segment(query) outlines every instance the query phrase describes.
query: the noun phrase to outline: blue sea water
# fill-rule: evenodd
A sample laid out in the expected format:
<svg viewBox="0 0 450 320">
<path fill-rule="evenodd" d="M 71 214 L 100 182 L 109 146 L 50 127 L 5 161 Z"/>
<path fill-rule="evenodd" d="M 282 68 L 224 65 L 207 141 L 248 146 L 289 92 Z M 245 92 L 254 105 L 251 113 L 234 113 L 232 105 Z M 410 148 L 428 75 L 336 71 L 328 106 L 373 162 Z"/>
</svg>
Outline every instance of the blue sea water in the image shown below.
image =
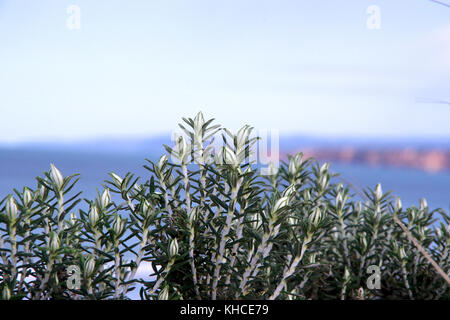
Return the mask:
<svg viewBox="0 0 450 320">
<path fill-rule="evenodd" d="M 151 158 L 151 156 L 144 153 L 122 153 L 67 151 L 35 150 L 0 150 L 0 199 L 12 192 L 14 187 L 20 190 L 25 186 L 36 187 L 36 176 L 43 176 L 43 171 L 49 171 L 51 163 L 55 165 L 61 172 L 65 176 L 76 174 L 80 174 L 80 180 L 77 184 L 74 190 L 83 191 L 82 197 L 93 199 L 96 195 L 96 190 L 102 191 L 102 185 L 104 181 L 110 178 L 108 172 L 114 172 L 122 177 L 128 172 L 132 172 L 146 180 L 149 176 L 149 172 L 142 167 L 146 163 L 145 158 Z"/>
<path fill-rule="evenodd" d="M 105 180 L 109 178 L 108 172 L 114 172 L 122 176 L 127 172 L 133 172 L 144 180 L 149 179 L 149 173 L 143 166 L 146 158 L 156 160 L 160 153 L 130 152 L 61 151 L 32 149 L 0 149 L 0 199 L 13 191 L 13 187 L 21 190 L 23 186 L 29 186 L 35 189 L 36 183 L 35 176 L 42 176 L 43 171 L 48 171 L 52 162 L 65 176 L 77 173 L 81 175 L 75 190 L 83 191 L 82 197 L 93 199 L 96 195 L 96 190 L 101 190 Z M 331 165 L 330 170 L 340 174 L 341 180 L 345 183 L 350 183 L 359 190 L 369 187 L 374 188 L 377 183 L 381 183 L 384 192 L 392 190 L 393 194 L 401 198 L 404 206 L 418 205 L 420 198 L 426 198 L 431 209 L 440 207 L 449 212 L 450 202 L 450 171 L 434 173 L 413 169 L 386 167 L 375 167 L 363 165 L 335 164 Z"/>
<path fill-rule="evenodd" d="M 405 208 L 412 205 L 419 206 L 419 202 L 421 198 L 425 198 L 430 208 L 433 209 L 439 208 L 444 209 L 448 214 L 450 207 L 450 171 L 436 172 L 428 172 L 416 169 L 376 166 L 340 164 L 332 164 L 330 168 L 333 171 L 339 173 L 343 181 L 352 184 L 356 189 L 361 190 L 369 187 L 373 190 L 378 182 L 380 183 L 384 192 L 391 191 L 392 195 L 400 197 Z"/>
</svg>

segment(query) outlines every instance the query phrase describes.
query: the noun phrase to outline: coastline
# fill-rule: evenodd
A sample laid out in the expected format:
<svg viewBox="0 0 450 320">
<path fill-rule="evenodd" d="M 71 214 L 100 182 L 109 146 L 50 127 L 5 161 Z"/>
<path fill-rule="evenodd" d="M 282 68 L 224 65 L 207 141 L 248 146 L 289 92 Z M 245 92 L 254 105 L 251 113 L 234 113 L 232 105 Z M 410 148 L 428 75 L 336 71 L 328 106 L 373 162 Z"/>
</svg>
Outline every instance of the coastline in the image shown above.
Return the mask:
<svg viewBox="0 0 450 320">
<path fill-rule="evenodd" d="M 433 173 L 445 171 L 450 171 L 450 150 L 433 148 L 431 149 L 402 148 L 398 149 L 364 148 L 345 147 L 341 148 L 313 148 L 309 147 L 287 152 L 282 152 L 281 157 L 284 161 L 290 154 L 294 154 L 302 151 L 305 157 L 312 157 L 320 161 L 331 161 L 336 163 L 353 164 L 362 164 L 370 166 L 386 166 L 404 168 L 420 169 L 424 171 Z"/>
</svg>

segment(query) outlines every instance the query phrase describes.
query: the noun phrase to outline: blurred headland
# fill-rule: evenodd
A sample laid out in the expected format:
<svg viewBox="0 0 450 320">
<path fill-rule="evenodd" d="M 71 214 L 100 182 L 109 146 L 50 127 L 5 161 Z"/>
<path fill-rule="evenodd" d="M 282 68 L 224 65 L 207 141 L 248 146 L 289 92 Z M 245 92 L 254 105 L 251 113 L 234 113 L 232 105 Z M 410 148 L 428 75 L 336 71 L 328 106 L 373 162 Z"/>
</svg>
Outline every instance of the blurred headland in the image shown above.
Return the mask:
<svg viewBox="0 0 450 320">
<path fill-rule="evenodd" d="M 318 149 L 312 148 L 298 149 L 307 157 L 312 157 L 320 161 L 324 161 L 337 163 L 354 164 L 361 164 L 373 166 L 386 166 L 410 168 L 424 170 L 430 172 L 436 172 L 450 170 L 450 150 L 438 149 L 433 148 L 427 149 L 417 149 L 411 148 L 395 149 L 391 148 L 383 149 L 378 148 L 370 149 L 359 149 L 352 147 L 346 147 L 342 148 L 332 148 L 328 149 L 324 148 Z M 282 158 L 286 159 L 287 155 L 283 153 Z M 296 152 L 288 152 L 293 155 Z"/>
<path fill-rule="evenodd" d="M 306 157 L 312 157 L 320 161 L 348 164 L 358 164 L 374 166 L 412 168 L 432 172 L 437 172 L 450 170 L 450 139 L 445 137 L 441 138 L 397 138 L 393 139 L 379 138 L 331 137 L 318 137 L 298 134 L 300 135 L 280 136 L 279 146 L 281 159 L 287 159 L 288 155 L 292 155 L 298 152 L 303 152 Z M 137 154 L 144 154 L 150 156 L 157 156 L 165 152 L 163 145 L 173 145 L 170 134 L 162 134 L 154 137 L 104 138 L 87 140 L 48 142 L 39 142 L 21 143 L 0 145 L 0 151 L 6 149 L 52 151 L 94 153 Z"/>
</svg>

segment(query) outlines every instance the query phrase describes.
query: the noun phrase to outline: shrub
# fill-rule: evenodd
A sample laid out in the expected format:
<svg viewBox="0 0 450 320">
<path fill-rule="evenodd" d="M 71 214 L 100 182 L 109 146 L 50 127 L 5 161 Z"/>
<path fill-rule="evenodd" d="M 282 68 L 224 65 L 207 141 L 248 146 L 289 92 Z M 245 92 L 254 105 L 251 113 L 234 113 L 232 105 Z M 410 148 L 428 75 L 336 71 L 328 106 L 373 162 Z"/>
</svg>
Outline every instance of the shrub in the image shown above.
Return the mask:
<svg viewBox="0 0 450 320">
<path fill-rule="evenodd" d="M 448 285 L 395 221 L 397 216 L 442 270 L 449 270 L 449 250 L 450 232 L 449 217 L 441 210 L 429 210 L 424 199 L 419 206 L 403 209 L 399 199 L 395 200 L 378 185 L 372 190 L 365 190 L 362 199 L 347 186 L 337 183 L 327 164 L 320 165 L 312 159 L 304 159 L 301 153 L 291 157 L 269 176 L 259 175 L 257 166 L 248 159 L 258 139 L 251 138 L 252 127 L 244 126 L 236 135 L 204 119 L 201 113 L 193 119 L 183 119 L 185 124 L 180 126 L 187 135 L 177 138 L 174 148 L 166 147 L 168 153 L 155 163 L 148 160 L 149 179 L 142 183 L 130 173 L 122 177 L 112 173 L 98 197 L 81 205 L 80 194 L 68 195 L 78 180 L 77 175 L 65 177 L 52 165 L 50 171 L 37 178 L 37 189 L 26 188 L 0 201 L 0 289 L 2 299 L 127 299 L 130 291 L 139 286 L 141 299 L 450 299 Z M 152 277 L 140 278 L 135 275 L 142 263 L 152 264 Z M 210 142 L 219 132 L 223 135 L 224 147 L 214 151 Z M 371 274 L 379 268 L 381 284 L 377 285 L 377 274 Z"/>
</svg>

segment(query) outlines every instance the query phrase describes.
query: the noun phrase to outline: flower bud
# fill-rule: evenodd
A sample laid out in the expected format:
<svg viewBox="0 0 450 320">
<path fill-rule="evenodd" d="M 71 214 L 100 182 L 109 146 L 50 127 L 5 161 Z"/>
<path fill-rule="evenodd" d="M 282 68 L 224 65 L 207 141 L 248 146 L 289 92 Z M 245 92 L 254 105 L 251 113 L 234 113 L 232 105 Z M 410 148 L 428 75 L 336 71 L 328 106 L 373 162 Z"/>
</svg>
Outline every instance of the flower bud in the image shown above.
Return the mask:
<svg viewBox="0 0 450 320">
<path fill-rule="evenodd" d="M 299 168 L 303 163 L 303 154 L 301 153 L 297 153 L 294 158 L 295 163 L 297 168 Z"/>
<path fill-rule="evenodd" d="M 101 199 L 101 204 L 104 209 L 109 205 L 111 198 L 110 194 L 109 189 L 105 189 L 102 194 Z"/>
<path fill-rule="evenodd" d="M 223 150 L 224 163 L 227 164 L 234 165 L 232 166 L 237 166 L 238 164 L 237 158 L 234 152 L 228 147 L 224 147 Z"/>
<path fill-rule="evenodd" d="M 48 190 L 44 185 L 40 185 L 37 192 L 38 192 L 38 196 L 41 201 L 43 201 L 47 198 L 48 194 Z"/>
<path fill-rule="evenodd" d="M 10 222 L 12 222 L 16 221 L 17 216 L 18 212 L 17 206 L 15 201 L 13 197 L 11 196 L 7 199 L 6 206 L 5 205 L 6 214 Z"/>
<path fill-rule="evenodd" d="M 52 164 L 51 163 L 50 176 L 52 181 L 58 190 L 60 190 L 63 184 L 64 180 L 62 175 L 60 171 Z"/>
<path fill-rule="evenodd" d="M 205 122 L 204 123 L 204 118 L 202 112 L 199 112 L 194 119 L 194 129 L 196 134 L 198 135 L 202 132 L 203 126 Z"/>
<path fill-rule="evenodd" d="M 29 204 L 31 203 L 33 196 L 32 192 L 27 188 L 25 188 L 23 194 L 23 201 L 25 206 L 28 207 Z"/>
<path fill-rule="evenodd" d="M 401 211 L 402 209 L 402 202 L 400 198 L 401 197 L 396 197 L 395 202 L 395 203 L 394 207 L 395 211 Z"/>
<path fill-rule="evenodd" d="M 443 234 L 441 229 L 439 228 L 435 228 L 435 232 L 438 239 L 442 238 L 442 236 Z"/>
<path fill-rule="evenodd" d="M 375 196 L 375 200 L 378 201 L 382 198 L 383 193 L 382 191 L 381 184 L 377 184 L 375 190 L 374 194 Z"/>
<path fill-rule="evenodd" d="M 347 201 L 347 196 L 343 194 L 343 191 L 341 190 L 340 189 L 336 196 L 335 200 L 335 204 L 338 211 L 340 212 L 344 209 L 346 201 Z"/>
<path fill-rule="evenodd" d="M 113 230 L 116 236 L 119 237 L 122 235 L 125 229 L 125 222 L 118 214 L 115 219 L 113 223 Z"/>
<path fill-rule="evenodd" d="M 420 210 L 424 210 L 428 208 L 428 204 L 426 199 L 425 198 L 421 198 L 423 199 L 420 199 Z"/>
<path fill-rule="evenodd" d="M 339 191 L 339 194 L 338 192 L 335 199 L 335 203 L 336 207 L 339 207 L 337 208 L 341 207 L 342 202 L 343 198 L 342 200 L 342 195 Z"/>
<path fill-rule="evenodd" d="M 50 252 L 54 253 L 55 252 L 60 248 L 60 240 L 58 234 L 55 232 L 51 231 L 50 233 L 49 242 L 49 246 Z"/>
<path fill-rule="evenodd" d="M 84 262 L 84 271 L 86 276 L 88 277 L 92 275 L 95 269 L 95 260 L 94 256 L 90 255 L 89 255 L 87 259 Z"/>
<path fill-rule="evenodd" d="M 8 286 L 5 285 L 3 288 L 2 293 L 2 300 L 10 300 L 11 296 L 11 292 Z"/>
<path fill-rule="evenodd" d="M 289 172 L 291 175 L 295 175 L 297 170 L 295 163 L 293 159 L 291 159 L 289 163 L 289 169 L 288 167 Z"/>
<path fill-rule="evenodd" d="M 169 291 L 168 286 L 165 286 L 160 292 L 158 296 L 158 300 L 168 300 L 169 296 Z"/>
<path fill-rule="evenodd" d="M 316 227 L 320 222 L 322 218 L 322 212 L 320 208 L 319 207 L 315 207 L 309 217 L 309 221 L 312 225 Z"/>
<path fill-rule="evenodd" d="M 184 136 L 180 136 L 177 141 L 176 146 L 177 155 L 182 164 L 186 164 L 190 153 L 190 148 Z"/>
<path fill-rule="evenodd" d="M 169 243 L 169 257 L 173 258 L 175 256 L 178 254 L 178 243 L 176 237 L 175 239 L 171 239 Z"/>
<path fill-rule="evenodd" d="M 322 175 L 319 180 L 319 183 L 322 190 L 325 190 L 327 188 L 329 181 L 329 179 L 327 175 Z"/>
<path fill-rule="evenodd" d="M 92 205 L 89 212 L 88 217 L 89 223 L 91 227 L 94 227 L 97 223 L 99 220 L 99 214 L 96 206 L 94 205 Z"/>
<path fill-rule="evenodd" d="M 140 211 L 141 215 L 145 218 L 147 218 L 150 212 L 149 211 L 150 206 L 149 202 L 145 199 L 141 202 L 140 207 Z"/>
</svg>

